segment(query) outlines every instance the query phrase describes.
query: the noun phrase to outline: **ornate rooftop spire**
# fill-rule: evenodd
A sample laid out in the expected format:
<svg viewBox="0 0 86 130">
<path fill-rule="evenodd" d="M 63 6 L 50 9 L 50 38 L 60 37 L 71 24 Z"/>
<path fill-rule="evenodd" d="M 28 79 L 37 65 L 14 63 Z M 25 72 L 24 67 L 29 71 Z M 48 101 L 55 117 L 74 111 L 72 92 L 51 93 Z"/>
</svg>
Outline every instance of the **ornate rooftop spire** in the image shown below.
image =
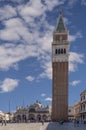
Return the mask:
<svg viewBox="0 0 86 130">
<path fill-rule="evenodd" d="M 60 15 L 62 15 L 62 9 L 61 7 L 59 11 Z"/>
<path fill-rule="evenodd" d="M 60 8 L 59 13 L 59 17 L 58 24 L 56 30 L 56 31 L 60 32 L 64 32 L 66 30 L 63 19 L 62 14 L 62 8 Z"/>
</svg>

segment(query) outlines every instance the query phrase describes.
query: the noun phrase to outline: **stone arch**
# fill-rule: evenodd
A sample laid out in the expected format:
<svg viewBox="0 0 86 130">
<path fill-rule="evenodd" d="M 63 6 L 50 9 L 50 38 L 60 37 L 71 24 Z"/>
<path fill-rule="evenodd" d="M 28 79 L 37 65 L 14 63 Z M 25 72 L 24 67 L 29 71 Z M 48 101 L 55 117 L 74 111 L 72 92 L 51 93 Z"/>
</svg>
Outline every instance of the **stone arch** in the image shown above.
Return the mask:
<svg viewBox="0 0 86 130">
<path fill-rule="evenodd" d="M 61 49 L 61 54 L 63 54 L 63 49 Z"/>
<path fill-rule="evenodd" d="M 22 121 L 25 122 L 26 122 L 26 115 L 22 115 Z"/>
<path fill-rule="evenodd" d="M 85 110 L 85 104 L 83 104 L 83 110 Z"/>
<path fill-rule="evenodd" d="M 43 115 L 42 118 L 45 122 L 47 120 L 47 116 L 45 115 Z"/>
<path fill-rule="evenodd" d="M 21 115 L 17 115 L 17 122 L 21 122 Z"/>
<path fill-rule="evenodd" d="M 29 119 L 32 121 L 36 120 L 35 119 L 35 115 L 33 114 L 29 114 Z"/>
<path fill-rule="evenodd" d="M 58 54 L 60 54 L 60 49 L 58 49 Z"/>
<path fill-rule="evenodd" d="M 66 49 L 64 49 L 64 53 L 66 53 Z"/>
<path fill-rule="evenodd" d="M 59 53 L 58 52 L 57 48 L 55 51 L 55 54 Z"/>
<path fill-rule="evenodd" d="M 30 112 L 32 113 L 35 112 L 35 108 L 30 108 L 29 111 Z"/>
<path fill-rule="evenodd" d="M 41 121 L 41 115 L 39 115 L 41 114 L 37 115 L 37 120 L 40 121 Z"/>
</svg>

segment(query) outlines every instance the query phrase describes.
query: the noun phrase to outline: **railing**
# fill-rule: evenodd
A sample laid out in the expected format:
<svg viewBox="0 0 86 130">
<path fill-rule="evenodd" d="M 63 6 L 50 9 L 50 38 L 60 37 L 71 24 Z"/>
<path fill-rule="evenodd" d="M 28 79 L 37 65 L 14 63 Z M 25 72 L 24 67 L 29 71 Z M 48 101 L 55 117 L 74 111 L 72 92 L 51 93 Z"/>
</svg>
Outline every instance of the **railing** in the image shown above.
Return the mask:
<svg viewBox="0 0 86 130">
<path fill-rule="evenodd" d="M 55 41 L 54 39 L 53 44 L 58 44 L 62 43 L 65 44 L 69 44 L 69 41 L 68 40 L 64 40 L 58 41 L 60 40 Z"/>
<path fill-rule="evenodd" d="M 86 98 L 80 101 L 81 103 L 86 102 Z"/>
<path fill-rule="evenodd" d="M 86 108 L 81 110 L 80 109 L 80 113 L 85 113 L 86 112 Z"/>
</svg>

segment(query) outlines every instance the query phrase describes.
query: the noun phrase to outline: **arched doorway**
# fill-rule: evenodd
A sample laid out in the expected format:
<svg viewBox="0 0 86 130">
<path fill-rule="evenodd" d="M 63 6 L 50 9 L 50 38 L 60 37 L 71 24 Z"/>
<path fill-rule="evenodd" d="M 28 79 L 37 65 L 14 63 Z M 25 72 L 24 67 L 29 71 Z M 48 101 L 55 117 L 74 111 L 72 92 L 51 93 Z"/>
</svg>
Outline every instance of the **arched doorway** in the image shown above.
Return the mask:
<svg viewBox="0 0 86 130">
<path fill-rule="evenodd" d="M 47 116 L 45 115 L 43 115 L 42 118 L 45 122 L 47 120 Z"/>
<path fill-rule="evenodd" d="M 64 49 L 64 53 L 66 53 L 66 49 Z"/>
<path fill-rule="evenodd" d="M 63 49 L 61 49 L 61 54 L 63 54 Z"/>
<path fill-rule="evenodd" d="M 21 122 L 21 115 L 18 115 L 17 118 L 17 122 Z"/>
<path fill-rule="evenodd" d="M 26 122 L 26 115 L 22 115 L 22 121 L 25 122 Z"/>
<path fill-rule="evenodd" d="M 37 115 L 37 121 L 41 121 L 41 115 Z"/>
<path fill-rule="evenodd" d="M 31 121 L 35 121 L 35 115 L 33 114 L 29 114 L 29 120 Z"/>
</svg>

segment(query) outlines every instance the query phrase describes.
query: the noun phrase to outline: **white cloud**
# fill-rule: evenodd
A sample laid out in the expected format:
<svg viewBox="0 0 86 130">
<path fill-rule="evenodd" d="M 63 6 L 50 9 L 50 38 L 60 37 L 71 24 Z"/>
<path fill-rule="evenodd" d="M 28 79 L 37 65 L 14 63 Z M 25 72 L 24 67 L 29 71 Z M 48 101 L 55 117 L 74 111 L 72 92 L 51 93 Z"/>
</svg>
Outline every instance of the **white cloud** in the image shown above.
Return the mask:
<svg viewBox="0 0 86 130">
<path fill-rule="evenodd" d="M 68 2 L 68 6 L 71 7 L 72 7 L 76 4 L 78 0 L 71 0 L 69 1 Z"/>
<path fill-rule="evenodd" d="M 3 44 L 5 45 L 1 45 L 0 48 L 0 62 L 1 60 L 0 65 L 0 69 L 7 70 L 11 67 L 15 67 L 16 66 L 16 62 L 17 63 L 20 61 L 30 57 L 35 57 L 39 54 L 35 51 L 37 51 L 36 47 L 32 45 L 25 45 L 21 44 L 17 45 L 11 44 Z"/>
<path fill-rule="evenodd" d="M 79 80 L 75 80 L 70 83 L 72 86 L 76 86 L 82 82 Z"/>
<path fill-rule="evenodd" d="M 72 42 L 79 38 L 82 38 L 83 37 L 81 33 L 79 32 L 78 32 L 74 35 L 68 35 L 68 38 L 70 42 Z"/>
<path fill-rule="evenodd" d="M 31 55 L 38 58 L 39 60 L 44 62 L 46 59 L 46 57 L 49 57 L 51 50 L 52 33 L 52 32 L 54 28 L 54 27 L 48 24 L 44 19 L 38 23 L 40 26 L 39 25 L 39 29 L 42 25 L 45 31 L 40 33 L 41 32 L 37 30 L 38 26 L 35 27 L 37 28 L 32 29 L 32 33 L 30 33 L 30 31 L 28 29 L 22 22 L 19 18 L 14 18 L 9 20 L 8 20 L 4 22 L 4 23 L 6 27 L 7 28 L 1 31 L 0 32 L 1 36 L 0 34 L 2 40 L 7 40 L 11 41 L 16 40 L 16 41 L 20 39 L 20 35 L 27 43 L 28 44 L 14 45 L 10 44 L 9 47 L 5 47 L 8 46 L 4 44 L 4 45 L 0 47 L 1 49 L 1 58 L 3 62 L 1 62 L 0 68 L 8 69 L 12 66 L 15 67 L 13 66 L 21 60 L 23 60 L 30 57 Z M 19 50 L 19 54 L 17 55 L 16 51 Z M 28 45 L 32 43 L 33 43 L 34 40 L 34 44 L 32 45 Z M 2 54 L 4 50 L 4 55 L 2 55 Z M 29 50 L 28 52 L 26 51 Z M 10 62 L 9 60 L 10 57 Z M 49 71 L 48 69 L 48 71 L 47 74 Z M 9 54 L 9 58 L 8 56 Z M 6 61 L 5 59 L 6 57 Z M 31 49 L 32 48 L 34 49 Z M 6 50 L 8 51 L 5 51 Z"/>
<path fill-rule="evenodd" d="M 14 2 L 20 3 L 24 2 L 24 0 L 8 0 L 13 2 L 16 3 Z"/>
<path fill-rule="evenodd" d="M 0 86 L 1 92 L 5 93 L 6 92 L 10 92 L 14 90 L 18 85 L 18 83 L 19 81 L 15 79 L 8 78 L 7 77 L 4 81 L 0 82 Z"/>
<path fill-rule="evenodd" d="M 59 1 L 55 0 L 51 1 L 47 0 L 44 0 L 44 2 L 46 6 L 46 7 L 50 12 L 55 6 L 59 5 L 57 6 L 64 4 L 65 0 L 57 0 Z"/>
<path fill-rule="evenodd" d="M 0 0 L 1 1 L 5 1 L 6 3 L 6 1 L 10 2 L 14 2 L 15 4 L 15 2 L 20 3 L 24 2 L 24 0 Z"/>
<path fill-rule="evenodd" d="M 45 62 L 42 67 L 44 70 L 45 71 L 38 76 L 41 78 L 46 78 L 46 77 L 50 79 L 52 79 L 52 65 L 51 60 L 49 61 L 45 61 Z"/>
<path fill-rule="evenodd" d="M 85 5 L 86 7 L 86 0 L 81 0 L 81 5 Z"/>
<path fill-rule="evenodd" d="M 26 77 L 27 80 L 31 82 L 35 80 L 35 77 L 33 77 L 29 75 L 29 76 Z"/>
<path fill-rule="evenodd" d="M 69 61 L 69 71 L 72 72 L 76 71 L 77 69 L 77 65 L 79 64 L 83 64 L 84 62 L 84 56 L 85 55 L 74 52 L 70 52 Z"/>
<path fill-rule="evenodd" d="M 71 23 L 68 19 L 69 18 L 63 17 L 64 21 L 64 24 L 67 25 Z"/>
<path fill-rule="evenodd" d="M 7 5 L 5 6 L 0 8 L 0 20 L 8 19 L 13 17 L 17 15 L 16 10 L 15 8 L 9 5 Z"/>
<path fill-rule="evenodd" d="M 2 30 L 0 30 L 0 39 L 9 41 L 12 44 L 8 44 L 4 43 L 4 44 L 0 46 L 0 69 L 7 70 L 11 67 L 14 67 L 16 70 L 18 67 L 18 62 L 20 62 L 20 61 L 30 57 L 36 57 L 40 62 L 42 69 L 43 67 L 43 72 L 38 76 L 42 78 L 47 77 L 52 80 L 52 72 L 51 53 L 51 49 L 52 37 L 53 39 L 52 33 L 55 27 L 49 24 L 47 20 L 46 19 L 46 11 L 53 10 L 54 7 L 64 3 L 65 2 L 64 0 L 60 1 L 54 0 L 52 2 L 47 0 L 42 3 L 41 1 L 37 0 L 35 2 L 32 0 L 31 0 L 25 5 L 26 4 L 20 5 L 16 6 L 18 7 L 15 9 L 15 8 L 11 7 L 11 9 L 9 10 L 14 10 L 15 13 L 12 12 L 12 16 L 9 12 L 10 16 L 8 17 L 15 16 L 16 14 L 16 10 L 17 8 L 17 10 L 19 14 L 24 20 L 18 17 L 16 18 L 11 18 L 3 22 L 3 25 L 6 27 Z M 70 54 L 70 61 L 69 70 L 71 71 L 75 71 L 77 68 L 77 64 L 82 62 L 78 61 L 76 61 L 73 57 L 74 53 Z M 80 32 L 78 32 L 74 35 L 69 35 L 69 39 L 70 41 L 74 41 L 78 38 L 81 38 L 82 36 Z M 79 59 L 79 60 L 83 61 L 83 56 L 81 56 L 76 53 L 76 54 Z M 65 20 L 68 24 L 68 19 L 65 18 L 64 22 Z M 5 15 L 5 12 L 3 8 L 3 15 Z M 43 31 L 39 31 L 41 30 L 42 27 L 43 29 Z M 34 19 L 38 19 L 37 21 Z M 5 8 L 8 6 L 4 7 Z"/>
<path fill-rule="evenodd" d="M 30 0 L 27 4 L 27 5 L 22 6 L 22 4 L 19 8 L 19 11 L 21 15 L 25 17 L 26 16 L 33 17 L 37 17 L 43 14 L 45 10 L 45 8 L 43 4 L 42 4 L 40 0 L 35 0 L 35 2 L 32 0 Z"/>
<path fill-rule="evenodd" d="M 32 0 L 31 0 L 26 4 L 28 5 L 23 5 L 23 6 L 21 5 L 18 7 L 19 11 L 19 13 L 22 15 L 20 16 L 24 16 L 22 17 L 26 19 L 26 17 L 29 17 L 29 19 L 32 17 L 37 17 L 43 15 L 45 15 L 46 11 L 49 11 L 47 10 L 52 11 L 54 7 L 62 4 L 66 1 L 64 0 L 59 1 L 61 0 L 56 1 L 58 0 L 53 0 L 52 2 L 48 0 L 44 0 L 42 3 L 40 0 L 35 0 L 35 2 Z"/>
<path fill-rule="evenodd" d="M 70 52 L 69 59 L 69 71 L 71 72 L 75 72 L 78 68 L 78 64 L 83 64 L 84 62 L 84 56 L 85 55 L 74 52 Z M 52 66 L 51 59 L 48 58 L 48 60 L 45 60 L 42 66 L 40 66 L 44 69 L 43 73 L 42 73 L 38 76 L 41 78 L 46 78 L 46 77 L 50 79 L 52 79 Z"/>
<path fill-rule="evenodd" d="M 44 97 L 47 95 L 44 93 L 42 93 L 41 96 Z"/>
<path fill-rule="evenodd" d="M 1 46 L 0 47 L 1 52 L 0 54 L 0 58 L 2 62 L 0 62 L 0 68 L 3 69 L 8 69 L 13 66 L 14 68 L 14 65 L 20 61 L 33 56 L 33 57 L 37 57 L 40 61 L 41 64 L 42 62 L 41 66 L 44 70 L 44 72 L 40 74 L 41 79 L 42 78 L 47 77 L 50 79 L 52 78 L 52 71 L 51 54 L 51 49 L 52 33 L 53 27 L 48 24 L 45 21 L 46 25 L 45 23 L 45 29 L 47 29 L 48 30 L 41 35 L 43 36 L 39 36 L 42 34 L 36 30 L 34 30 L 34 32 L 32 36 L 34 37 L 30 39 L 29 40 L 30 35 L 29 37 L 26 35 L 27 39 L 26 39 L 28 42 L 28 44 L 14 45 L 11 44 L 7 45 L 8 44 Z M 72 73 L 72 71 L 76 71 L 77 67 L 78 62 L 79 63 L 82 64 L 83 62 L 83 57 L 85 57 L 81 54 L 73 53 L 74 52 L 70 53 L 70 60 L 69 69 Z M 14 19 L 15 22 L 10 22 L 10 24 L 7 21 L 6 23 L 7 27 L 11 28 L 12 25 L 12 29 L 14 25 L 14 31 L 16 27 L 16 24 L 18 28 L 16 29 L 20 28 L 20 32 L 17 32 L 21 34 L 21 33 L 24 29 L 22 28 L 21 30 L 21 26 L 23 25 L 19 26 L 21 24 L 20 20 L 16 19 L 16 20 Z M 70 39 L 70 41 L 72 41 L 77 40 L 75 39 L 81 37 L 80 33 L 76 33 L 76 34 L 73 39 Z M 24 36 L 26 34 L 28 33 L 27 28 L 24 32 Z M 32 42 L 31 41 L 33 42 L 34 40 L 35 44 L 33 45 L 28 45 Z M 14 36 L 16 35 L 11 35 Z M 14 34 L 16 34 L 15 32 Z M 23 37 L 23 34 L 22 35 Z"/>
<path fill-rule="evenodd" d="M 46 101 L 52 101 L 52 98 L 49 97 L 44 100 Z"/>
<path fill-rule="evenodd" d="M 13 18 L 8 20 L 7 20 L 2 23 L 6 26 L 5 27 L 3 30 L 0 30 L 0 39 L 4 40 L 15 41 L 13 40 L 17 41 L 22 39 L 20 38 L 24 39 L 25 42 L 31 42 L 33 39 L 32 35 L 28 29 L 28 27 L 26 27 L 26 24 L 25 26 L 20 18 Z"/>
</svg>

